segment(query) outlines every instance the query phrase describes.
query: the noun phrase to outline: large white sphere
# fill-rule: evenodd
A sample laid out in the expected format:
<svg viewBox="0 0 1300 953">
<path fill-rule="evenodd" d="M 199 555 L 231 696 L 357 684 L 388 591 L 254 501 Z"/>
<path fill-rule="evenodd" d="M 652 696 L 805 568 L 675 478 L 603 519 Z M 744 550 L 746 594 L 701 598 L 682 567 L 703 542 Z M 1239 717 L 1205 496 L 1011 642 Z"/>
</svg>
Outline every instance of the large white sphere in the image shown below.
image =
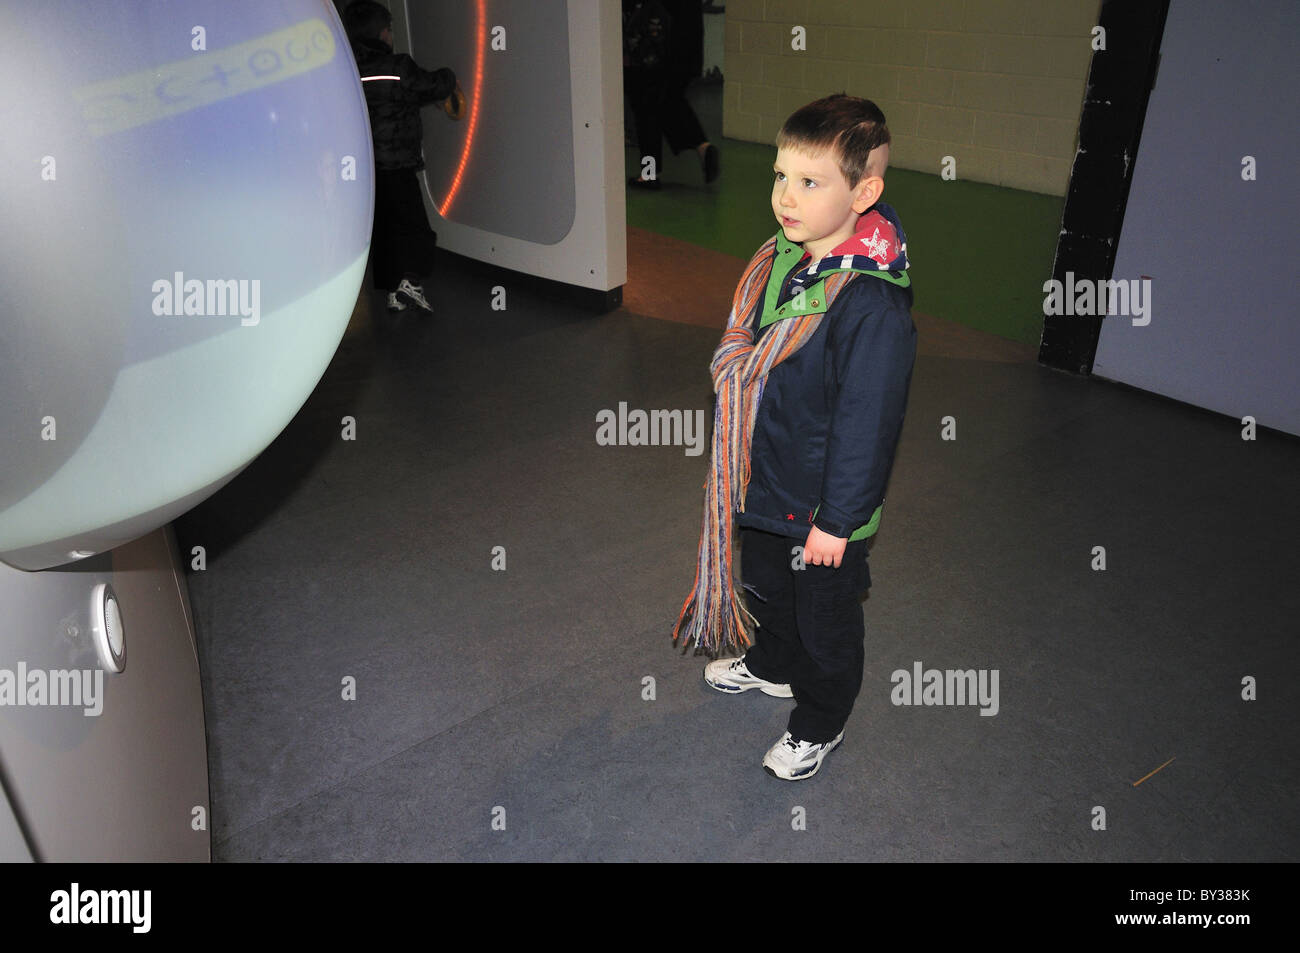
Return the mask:
<svg viewBox="0 0 1300 953">
<path fill-rule="evenodd" d="M 296 413 L 321 377 L 346 327 L 365 270 L 373 209 L 372 152 L 367 114 L 356 68 L 334 8 L 327 0 L 95 0 L 46 0 L 0 7 L 0 372 L 0 558 L 22 568 L 44 568 L 133 539 L 163 524 L 215 491 L 260 453 Z"/>
</svg>

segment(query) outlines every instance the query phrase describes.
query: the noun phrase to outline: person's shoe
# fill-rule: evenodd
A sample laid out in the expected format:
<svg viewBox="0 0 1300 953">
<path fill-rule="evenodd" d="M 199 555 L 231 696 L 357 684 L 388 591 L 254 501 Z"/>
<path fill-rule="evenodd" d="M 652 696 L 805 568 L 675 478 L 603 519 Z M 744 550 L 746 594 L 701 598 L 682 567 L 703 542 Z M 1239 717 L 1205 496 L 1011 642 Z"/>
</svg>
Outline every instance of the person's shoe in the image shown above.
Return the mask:
<svg viewBox="0 0 1300 953">
<path fill-rule="evenodd" d="M 701 158 L 704 174 L 706 184 L 715 181 L 718 177 L 720 173 L 720 154 L 718 149 L 715 145 L 709 144 Z"/>
<path fill-rule="evenodd" d="M 397 298 L 394 292 L 387 293 L 387 308 L 388 312 L 393 313 L 401 312 L 407 310 L 407 305 Z"/>
<path fill-rule="evenodd" d="M 790 781 L 806 779 L 817 773 L 825 757 L 839 745 L 843 738 L 843 730 L 835 738 L 828 742 L 816 744 L 796 739 L 788 732 L 764 756 L 762 764 L 765 771 L 775 777 Z"/>
<path fill-rule="evenodd" d="M 433 309 L 425 298 L 422 286 L 412 284 L 408 279 L 403 279 L 395 293 L 398 300 L 432 314 Z"/>
<path fill-rule="evenodd" d="M 770 696 L 786 698 L 793 697 L 793 692 L 788 684 L 773 683 L 753 675 L 746 666 L 743 657 L 713 660 L 706 665 L 704 672 L 704 680 L 714 689 L 727 693 L 740 693 L 755 688 Z"/>
<path fill-rule="evenodd" d="M 657 191 L 662 189 L 662 186 L 658 179 L 654 179 L 648 180 L 637 177 L 633 177 L 628 179 L 628 183 L 631 187 L 649 190 L 653 190 Z"/>
</svg>

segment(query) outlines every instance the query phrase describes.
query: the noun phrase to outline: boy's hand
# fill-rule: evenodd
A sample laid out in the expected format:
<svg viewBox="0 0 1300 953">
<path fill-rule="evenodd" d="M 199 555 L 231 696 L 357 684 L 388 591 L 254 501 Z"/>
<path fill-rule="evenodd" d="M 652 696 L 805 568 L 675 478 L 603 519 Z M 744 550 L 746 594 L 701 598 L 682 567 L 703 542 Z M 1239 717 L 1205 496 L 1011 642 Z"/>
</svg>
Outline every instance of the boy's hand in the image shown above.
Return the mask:
<svg viewBox="0 0 1300 953">
<path fill-rule="evenodd" d="M 443 103 L 443 109 L 452 120 L 459 120 L 464 116 L 467 106 L 466 97 L 458 82 L 453 91 Z"/>
<path fill-rule="evenodd" d="M 833 566 L 835 569 L 840 567 L 847 542 L 846 538 L 835 537 L 813 526 L 804 545 L 803 560 L 805 564 Z"/>
</svg>

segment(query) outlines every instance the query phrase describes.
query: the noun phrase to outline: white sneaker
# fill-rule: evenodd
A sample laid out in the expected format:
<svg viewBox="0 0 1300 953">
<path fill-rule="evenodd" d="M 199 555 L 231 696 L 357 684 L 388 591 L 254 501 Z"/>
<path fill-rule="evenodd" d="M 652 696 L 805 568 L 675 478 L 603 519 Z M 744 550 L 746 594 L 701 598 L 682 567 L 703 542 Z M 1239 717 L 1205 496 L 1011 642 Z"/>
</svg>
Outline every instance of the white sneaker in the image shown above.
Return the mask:
<svg viewBox="0 0 1300 953">
<path fill-rule="evenodd" d="M 422 286 L 414 285 L 407 279 L 403 279 L 396 290 L 395 294 L 397 298 L 407 304 L 428 312 L 432 313 L 433 309 L 425 298 Z"/>
<path fill-rule="evenodd" d="M 805 779 L 817 773 L 825 757 L 839 745 L 843 738 L 843 730 L 829 742 L 818 744 L 797 740 L 788 732 L 766 753 L 762 763 L 765 771 L 775 777 L 791 781 Z"/>
<path fill-rule="evenodd" d="M 398 299 L 394 292 L 389 292 L 387 296 L 387 310 L 390 312 L 399 312 L 407 310 L 407 305 Z"/>
<path fill-rule="evenodd" d="M 770 682 L 753 675 L 747 668 L 743 658 L 713 660 L 706 665 L 704 675 L 705 682 L 717 690 L 727 693 L 739 693 L 755 688 L 770 696 L 786 698 L 794 697 L 789 684 L 779 684 Z"/>
</svg>

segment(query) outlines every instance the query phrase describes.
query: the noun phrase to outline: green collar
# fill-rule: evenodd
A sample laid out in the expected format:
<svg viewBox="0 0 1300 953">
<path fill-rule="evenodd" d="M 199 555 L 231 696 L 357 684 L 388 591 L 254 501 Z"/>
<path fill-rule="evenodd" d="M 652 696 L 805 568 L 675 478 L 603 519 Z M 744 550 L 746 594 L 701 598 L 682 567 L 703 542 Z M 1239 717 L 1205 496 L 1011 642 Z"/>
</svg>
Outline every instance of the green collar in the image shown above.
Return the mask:
<svg viewBox="0 0 1300 953">
<path fill-rule="evenodd" d="M 788 240 L 782 229 L 775 235 L 776 243 L 773 265 L 767 282 L 760 328 L 781 319 L 824 311 L 824 277 L 815 284 L 778 307 L 777 303 L 786 279 L 795 268 L 804 255 L 804 249 L 799 245 Z M 879 278 L 902 287 L 910 287 L 910 277 L 905 270 L 896 278 L 890 272 L 856 269 L 828 268 L 820 273 L 824 276 L 846 270 Z"/>
</svg>

